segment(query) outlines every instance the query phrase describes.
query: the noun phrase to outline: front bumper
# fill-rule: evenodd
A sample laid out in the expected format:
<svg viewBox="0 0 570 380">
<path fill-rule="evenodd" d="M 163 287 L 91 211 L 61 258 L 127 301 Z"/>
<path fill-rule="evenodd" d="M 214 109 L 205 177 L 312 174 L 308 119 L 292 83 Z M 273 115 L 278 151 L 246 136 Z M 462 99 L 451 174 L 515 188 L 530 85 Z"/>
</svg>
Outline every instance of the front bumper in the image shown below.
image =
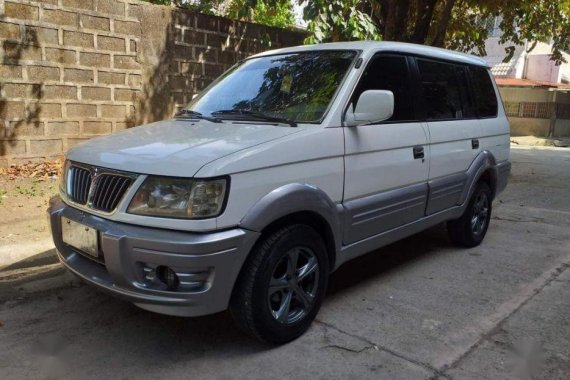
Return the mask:
<svg viewBox="0 0 570 380">
<path fill-rule="evenodd" d="M 58 196 L 50 200 L 48 212 L 53 237 L 60 261 L 72 272 L 87 282 L 109 293 L 134 303 L 141 308 L 164 314 L 183 316 L 196 316 L 210 314 L 225 310 L 228 306 L 234 284 L 244 262 L 259 234 L 255 232 L 238 228 L 224 231 L 205 233 L 192 233 L 142 227 L 114 222 L 79 210 L 64 204 Z M 62 216 L 81 223 L 97 230 L 99 235 L 99 259 L 92 258 L 62 242 L 61 223 Z M 168 266 L 176 272 L 180 279 L 180 286 L 175 290 L 168 290 L 164 284 L 156 278 L 155 269 L 159 266 Z"/>
</svg>

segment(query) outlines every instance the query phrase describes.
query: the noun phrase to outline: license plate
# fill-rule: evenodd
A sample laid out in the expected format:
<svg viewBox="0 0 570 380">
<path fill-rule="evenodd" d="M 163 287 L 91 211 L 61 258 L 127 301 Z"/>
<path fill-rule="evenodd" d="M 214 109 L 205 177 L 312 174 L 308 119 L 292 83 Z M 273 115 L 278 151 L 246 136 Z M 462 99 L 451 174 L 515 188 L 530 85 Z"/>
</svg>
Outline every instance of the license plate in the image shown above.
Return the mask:
<svg viewBox="0 0 570 380">
<path fill-rule="evenodd" d="M 97 230 L 77 222 L 64 217 L 61 218 L 62 232 L 62 240 L 68 245 L 94 257 L 98 257 L 98 237 Z"/>
</svg>

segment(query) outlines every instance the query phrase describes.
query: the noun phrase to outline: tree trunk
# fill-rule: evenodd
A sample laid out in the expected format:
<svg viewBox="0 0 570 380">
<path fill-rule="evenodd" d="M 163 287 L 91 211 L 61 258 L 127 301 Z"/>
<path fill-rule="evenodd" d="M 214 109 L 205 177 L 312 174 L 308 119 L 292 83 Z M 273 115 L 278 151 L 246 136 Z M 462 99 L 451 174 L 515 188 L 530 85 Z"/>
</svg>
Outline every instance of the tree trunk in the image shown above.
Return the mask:
<svg viewBox="0 0 570 380">
<path fill-rule="evenodd" d="M 419 44 L 424 44 L 426 40 L 432 20 L 434 8 L 438 0 L 420 0 L 418 6 L 416 18 L 415 23 L 414 31 L 411 38 L 411 42 Z"/>
<path fill-rule="evenodd" d="M 393 41 L 407 41 L 407 27 L 409 15 L 409 10 L 410 0 L 385 0 L 377 2 L 380 4 L 380 10 L 377 14 L 381 20 L 381 30 L 384 40 Z"/>
<path fill-rule="evenodd" d="M 451 13 L 454 6 L 457 0 L 447 0 L 444 8 L 443 13 L 438 25 L 436 34 L 431 46 L 443 47 L 445 39 L 447 29 L 449 22 L 451 18 Z"/>
<path fill-rule="evenodd" d="M 395 40 L 404 41 L 409 40 L 407 30 L 409 16 L 410 0 L 398 0 L 398 6 L 396 14 L 397 20 L 395 24 L 395 33 L 396 37 Z"/>
<path fill-rule="evenodd" d="M 339 42 L 342 40 L 341 37 L 341 31 L 336 27 L 335 26 L 331 32 L 331 41 L 329 42 Z"/>
<path fill-rule="evenodd" d="M 384 0 L 382 10 L 384 28 L 383 33 L 383 39 L 387 41 L 391 41 L 395 40 L 396 35 L 397 13 L 398 7 L 397 0 Z"/>
</svg>

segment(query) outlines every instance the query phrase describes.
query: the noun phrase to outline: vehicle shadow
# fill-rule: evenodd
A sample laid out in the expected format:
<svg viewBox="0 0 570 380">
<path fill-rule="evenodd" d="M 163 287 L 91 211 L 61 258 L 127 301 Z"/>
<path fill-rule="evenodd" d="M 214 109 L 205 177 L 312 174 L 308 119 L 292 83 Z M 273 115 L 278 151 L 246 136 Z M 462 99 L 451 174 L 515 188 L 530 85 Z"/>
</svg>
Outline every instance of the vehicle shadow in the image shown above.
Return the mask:
<svg viewBox="0 0 570 380">
<path fill-rule="evenodd" d="M 58 263 L 55 248 L 52 248 L 21 260 L 0 268 L 0 273 L 5 272 L 30 268 L 53 264 Z"/>
<path fill-rule="evenodd" d="M 443 223 L 412 236 L 379 249 L 370 252 L 344 264 L 331 275 L 327 294 L 328 298 L 350 291 L 350 289 L 362 283 L 376 279 L 380 277 L 388 272 L 407 265 L 427 255 L 434 253 L 442 248 L 450 246 L 445 225 Z"/>
<path fill-rule="evenodd" d="M 32 345 L 25 348 L 31 350 L 39 357 L 62 357 L 62 368 L 68 368 L 70 372 L 79 371 L 79 366 L 88 366 L 110 347 L 116 347 L 110 360 L 114 363 L 131 363 L 150 361 L 157 363 L 193 362 L 199 366 L 214 365 L 217 360 L 245 357 L 261 353 L 272 355 L 282 352 L 283 347 L 274 347 L 259 342 L 241 332 L 234 323 L 229 312 L 194 318 L 185 318 L 166 316 L 145 311 L 135 306 L 102 293 L 87 285 L 81 285 L 75 288 L 62 289 L 54 295 L 39 295 L 36 300 L 28 299 L 20 302 L 33 311 L 19 319 L 11 329 L 19 344 Z M 347 263 L 332 275 L 327 296 L 323 308 L 337 296 L 345 295 L 363 282 L 379 280 L 390 271 L 397 270 L 429 255 L 438 253 L 449 244 L 443 227 L 439 226 L 363 256 Z M 323 338 L 323 330 L 314 324 L 307 334 L 291 344 L 296 347 L 300 344 L 318 347 Z M 34 331 L 44 331 L 40 336 L 34 335 Z M 22 339 L 22 335 L 30 334 L 29 339 Z M 6 328 L 10 322 L 5 320 Z M 7 337 L 6 344 L 11 340 Z"/>
</svg>

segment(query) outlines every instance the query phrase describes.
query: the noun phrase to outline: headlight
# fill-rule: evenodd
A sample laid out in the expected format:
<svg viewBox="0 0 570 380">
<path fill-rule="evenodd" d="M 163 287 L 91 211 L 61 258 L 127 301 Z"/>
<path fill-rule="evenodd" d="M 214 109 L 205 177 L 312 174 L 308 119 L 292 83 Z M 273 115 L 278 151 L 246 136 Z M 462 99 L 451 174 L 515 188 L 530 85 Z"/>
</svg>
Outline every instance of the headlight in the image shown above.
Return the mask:
<svg viewBox="0 0 570 380">
<path fill-rule="evenodd" d="M 64 193 L 66 192 L 67 186 L 67 176 L 70 164 L 70 161 L 66 159 L 62 167 L 62 170 L 60 178 L 59 185 L 60 190 Z"/>
<path fill-rule="evenodd" d="M 150 176 L 145 181 L 132 199 L 127 212 L 134 214 L 153 216 L 184 218 L 201 218 L 214 217 L 220 214 L 222 210 L 226 193 L 227 183 L 226 179 L 202 180 Z"/>
</svg>

